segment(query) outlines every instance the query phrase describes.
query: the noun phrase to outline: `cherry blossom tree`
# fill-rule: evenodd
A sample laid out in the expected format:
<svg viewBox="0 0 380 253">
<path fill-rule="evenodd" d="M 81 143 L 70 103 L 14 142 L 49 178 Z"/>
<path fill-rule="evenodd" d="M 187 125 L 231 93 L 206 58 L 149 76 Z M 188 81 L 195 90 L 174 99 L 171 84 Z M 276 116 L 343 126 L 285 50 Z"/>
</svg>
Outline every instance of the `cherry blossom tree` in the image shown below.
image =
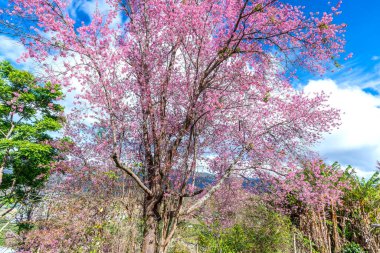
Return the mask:
<svg viewBox="0 0 380 253">
<path fill-rule="evenodd" d="M 347 178 L 347 173 L 336 163 L 329 165 L 325 164 L 322 160 L 314 160 L 303 163 L 302 169 L 296 171 L 294 170 L 283 177 L 272 177 L 267 181 L 264 182 L 269 186 L 265 189 L 271 193 L 266 198 L 275 206 L 286 212 L 303 212 L 309 209 L 317 211 L 320 211 L 332 205 L 337 206 L 342 205 L 342 198 L 345 192 L 350 188 Z"/>
<path fill-rule="evenodd" d="M 339 14 L 339 3 L 328 13 L 305 14 L 302 7 L 294 6 L 278 0 L 141 0 L 108 0 L 95 8 L 88 23 L 77 21 L 69 12 L 71 2 L 64 0 L 11 0 L 9 9 L 0 11 L 5 18 L 1 23 L 5 32 L 18 36 L 28 50 L 23 59 L 32 58 L 41 63 L 49 81 L 61 83 L 70 90 L 76 88 L 76 105 L 69 117 L 71 125 L 67 134 L 77 141 L 69 164 L 90 168 L 109 167 L 121 170 L 131 177 L 144 193 L 144 233 L 141 252 L 166 252 L 179 220 L 200 208 L 233 175 L 253 177 L 264 172 L 279 174 L 286 173 L 286 164 L 296 164 L 299 157 L 307 155 L 307 148 L 338 124 L 339 112 L 326 106 L 326 95 L 308 96 L 290 86 L 298 67 L 322 74 L 343 51 L 345 26 L 332 23 L 334 16 Z M 209 187 L 198 189 L 193 183 L 198 171 L 209 171 L 215 175 L 215 182 Z M 52 68 L 51 61 L 56 61 L 62 67 Z"/>
</svg>

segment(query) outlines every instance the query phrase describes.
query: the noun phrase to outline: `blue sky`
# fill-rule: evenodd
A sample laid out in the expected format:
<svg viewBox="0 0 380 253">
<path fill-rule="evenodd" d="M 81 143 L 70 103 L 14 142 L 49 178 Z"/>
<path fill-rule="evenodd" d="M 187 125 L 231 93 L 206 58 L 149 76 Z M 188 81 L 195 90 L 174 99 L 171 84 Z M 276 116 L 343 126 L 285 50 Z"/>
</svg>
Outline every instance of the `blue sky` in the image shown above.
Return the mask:
<svg viewBox="0 0 380 253">
<path fill-rule="evenodd" d="M 350 0 L 344 0 L 342 6 L 342 14 L 335 19 L 339 23 L 343 22 L 348 25 L 346 36 L 347 41 L 346 52 L 353 53 L 353 58 L 347 61 L 340 60 L 344 67 L 335 73 L 328 73 L 324 76 L 302 75 L 296 85 L 308 92 L 319 91 L 323 90 L 331 95 L 330 101 L 332 105 L 341 109 L 343 113 L 341 128 L 326 136 L 325 140 L 315 147 L 327 161 L 337 161 L 345 165 L 350 164 L 358 168 L 360 175 L 367 176 L 375 170 L 376 160 L 380 160 L 380 35 L 380 0 L 368 0 L 364 1 Z M 10 38 L 0 34 L 0 58 L 15 61 L 25 48 Z M 71 15 L 88 22 L 90 18 L 85 14 L 94 7 L 94 2 L 83 0 L 76 0 L 70 11 Z M 329 7 L 326 0 L 290 0 L 288 1 L 298 5 L 306 5 L 306 11 L 322 11 Z M 31 69 L 30 62 L 20 67 Z M 4 6 L 6 0 L 0 0 L 0 7 Z M 331 0 L 332 4 L 337 0 Z"/>
<path fill-rule="evenodd" d="M 324 77 L 305 75 L 301 77 L 300 83 L 305 86 L 305 90 L 319 91 L 323 90 L 331 95 L 331 103 L 343 111 L 341 127 L 326 138 L 317 148 L 325 159 L 331 161 L 338 161 L 345 165 L 349 164 L 357 167 L 360 174 L 366 177 L 375 170 L 376 160 L 380 160 L 380 44 L 380 17 L 378 13 L 380 9 L 380 0 L 357 1 L 351 0 L 345 0 L 341 6 L 342 14 L 335 19 L 337 23 L 347 23 L 346 41 L 347 39 L 346 53 L 353 52 L 353 58 L 347 61 L 341 61 L 343 68 L 334 73 L 327 73 Z M 322 10 L 327 7 L 323 0 L 312 0 L 306 1 L 294 0 L 294 2 L 307 4 L 307 10 Z"/>
<path fill-rule="evenodd" d="M 355 67 L 371 72 L 378 62 L 377 62 L 372 58 L 376 56 L 380 59 L 380 17 L 379 13 L 380 7 L 380 0 L 368 0 L 364 1 L 352 0 L 344 0 L 342 6 L 341 5 L 342 14 L 334 19 L 339 23 L 347 23 L 347 29 L 346 38 L 347 40 L 346 51 L 354 53 L 354 58 L 344 64 L 350 66 L 350 68 Z M 331 0 L 331 5 L 325 4 L 328 2 L 324 0 L 291 0 L 290 2 L 307 6 L 306 11 L 321 11 L 321 12 L 333 4 L 336 0 Z M 338 76 L 343 73 L 339 73 Z"/>
<path fill-rule="evenodd" d="M 346 50 L 354 53 L 354 57 L 352 61 L 352 64 L 369 71 L 374 71 L 373 67 L 378 63 L 372 59 L 374 56 L 380 58 L 380 17 L 379 13 L 380 7 L 380 1 L 376 0 L 357 1 L 349 0 L 343 2 L 342 8 L 343 14 L 337 19 L 348 24 L 346 37 L 347 39 L 347 45 Z"/>
</svg>

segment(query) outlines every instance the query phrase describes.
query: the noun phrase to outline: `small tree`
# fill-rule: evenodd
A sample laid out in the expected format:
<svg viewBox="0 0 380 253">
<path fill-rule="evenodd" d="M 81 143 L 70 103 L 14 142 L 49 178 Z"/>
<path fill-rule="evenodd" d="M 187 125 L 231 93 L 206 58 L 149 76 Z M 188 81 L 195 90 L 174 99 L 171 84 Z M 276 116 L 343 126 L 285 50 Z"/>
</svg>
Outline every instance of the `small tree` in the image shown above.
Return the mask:
<svg viewBox="0 0 380 253">
<path fill-rule="evenodd" d="M 57 154 L 57 150 L 48 143 L 54 139 L 50 135 L 52 131 L 58 131 L 62 126 L 62 115 L 63 107 L 55 102 L 62 96 L 60 85 L 48 83 L 44 85 L 39 85 L 33 75 L 25 71 L 15 69 L 9 62 L 4 61 L 0 63 L 0 184 L 0 188 L 3 193 L 0 197 L 1 206 L 7 205 L 12 209 L 19 204 L 30 207 L 39 199 L 39 191 L 48 177 L 52 161 L 56 159 Z M 25 213 L 27 219 L 30 219 L 31 209 L 28 207 Z"/>
<path fill-rule="evenodd" d="M 207 224 L 201 223 L 197 225 L 195 224 L 186 230 L 194 229 L 197 233 L 199 246 L 205 250 L 201 252 L 213 253 L 224 252 L 290 252 L 292 244 L 292 231 L 290 219 L 266 207 L 257 196 L 247 202 L 247 206 L 238 211 L 239 218 L 232 221 L 228 228 L 218 222 Z M 188 239 L 185 233 L 184 242 Z"/>
<path fill-rule="evenodd" d="M 370 226 L 373 224 L 379 223 L 380 219 L 380 196 L 379 192 L 380 188 L 380 174 L 377 170 L 371 177 L 367 179 L 358 177 L 355 173 L 351 174 L 349 178 L 351 185 L 351 189 L 345 193 L 343 199 L 345 210 L 342 210 L 342 216 L 346 221 L 343 227 L 346 239 L 360 244 L 362 247 L 370 252 L 375 252 L 380 247 L 379 234 L 380 232 Z"/>
<path fill-rule="evenodd" d="M 343 52 L 344 41 L 340 35 L 344 32 L 344 25 L 333 24 L 333 17 L 338 14 L 339 5 L 332 7 L 331 13 L 305 15 L 301 8 L 276 0 L 228 0 L 224 1 L 206 0 L 171 1 L 149 0 L 108 0 L 105 9 L 96 8 L 87 24 L 70 16 L 68 0 L 12 0 L 10 8 L 2 13 L 8 15 L 3 23 L 8 34 L 14 32 L 29 49 L 24 58 L 30 57 L 42 62 L 58 59 L 63 63 L 59 71 L 46 64 L 46 72 L 53 78 L 64 81 L 69 86 L 73 78 L 79 81 L 78 104 L 76 112 L 72 115 L 73 126 L 68 134 L 78 142 L 71 156 L 70 165 L 91 168 L 113 167 L 127 173 L 144 192 L 144 237 L 141 250 L 147 253 L 166 252 L 180 218 L 195 211 L 220 188 L 232 174 L 237 173 L 246 176 L 253 176 L 268 171 L 280 173 L 285 163 L 295 163 L 300 155 L 306 155 L 305 147 L 314 144 L 325 133 L 337 125 L 338 112 L 325 105 L 326 97 L 322 94 L 310 97 L 293 89 L 290 83 L 295 66 L 322 73 L 325 65 Z M 217 176 L 214 185 L 200 191 L 189 183 L 201 168 L 206 168 Z M 16 23 L 17 16 L 30 22 Z"/>
<path fill-rule="evenodd" d="M 282 178 L 275 178 L 268 182 L 266 190 L 274 190 L 265 196 L 277 208 L 289 214 L 293 223 L 312 241 L 319 252 L 329 252 L 333 250 L 340 253 L 342 243 L 345 241 L 341 236 L 338 215 L 338 211 L 343 210 L 343 197 L 350 187 L 350 182 L 348 178 L 348 173 L 350 166 L 345 173 L 338 163 L 328 165 L 319 160 L 316 160 L 303 163 L 303 169 L 289 174 Z"/>
</svg>

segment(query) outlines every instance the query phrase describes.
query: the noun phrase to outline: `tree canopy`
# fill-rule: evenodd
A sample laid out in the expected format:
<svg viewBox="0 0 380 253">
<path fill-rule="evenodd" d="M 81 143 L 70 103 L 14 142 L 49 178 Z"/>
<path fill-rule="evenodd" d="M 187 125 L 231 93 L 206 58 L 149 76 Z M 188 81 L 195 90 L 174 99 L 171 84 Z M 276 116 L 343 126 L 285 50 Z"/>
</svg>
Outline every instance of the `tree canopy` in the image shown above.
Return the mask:
<svg viewBox="0 0 380 253">
<path fill-rule="evenodd" d="M 76 104 L 65 132 L 75 142 L 65 166 L 78 171 L 100 171 L 117 169 L 129 175 L 144 193 L 144 235 L 142 251 L 148 253 L 167 252 L 169 243 L 181 218 L 197 210 L 233 176 L 262 177 L 269 172 L 280 175 L 299 168 L 299 161 L 308 158 L 308 148 L 320 139 L 324 132 L 328 132 L 339 124 L 339 112 L 326 104 L 327 98 L 324 94 L 307 95 L 294 89 L 291 84 L 298 68 L 320 74 L 334 65 L 334 61 L 343 53 L 345 24 L 334 24 L 334 17 L 339 14 L 339 2 L 328 12 L 307 14 L 299 7 L 277 0 L 229 0 L 223 1 L 207 0 L 171 1 L 151 0 L 108 0 L 104 9 L 94 8 L 89 23 L 79 22 L 69 13 L 69 0 L 12 0 L 4 25 L 8 33 L 14 33 L 28 50 L 21 59 L 32 59 L 42 63 L 49 79 L 76 90 Z M 213 173 L 216 179 L 212 186 L 198 190 L 191 182 L 202 168 Z M 51 64 L 54 60 L 61 67 L 55 70 Z M 21 20 L 22 30 L 16 20 Z"/>
<path fill-rule="evenodd" d="M 52 162 L 58 154 L 56 149 L 52 147 L 50 142 L 53 141 L 52 133 L 56 132 L 62 128 L 63 118 L 63 107 L 57 102 L 63 95 L 61 88 L 58 84 L 47 83 L 41 86 L 32 74 L 26 71 L 16 69 L 8 62 L 4 61 L 0 63 L 0 161 L 1 165 L 0 172 L 0 188 L 4 194 L 1 198 L 2 204 L 16 204 L 35 194 L 37 189 L 41 188 L 48 177 Z"/>
</svg>

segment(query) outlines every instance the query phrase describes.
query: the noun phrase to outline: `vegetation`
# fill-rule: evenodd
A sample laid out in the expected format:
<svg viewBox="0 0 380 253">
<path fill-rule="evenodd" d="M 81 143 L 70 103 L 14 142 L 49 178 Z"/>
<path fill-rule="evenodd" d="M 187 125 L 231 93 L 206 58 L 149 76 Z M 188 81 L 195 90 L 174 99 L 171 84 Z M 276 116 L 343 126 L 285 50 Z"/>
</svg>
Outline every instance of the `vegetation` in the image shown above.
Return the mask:
<svg viewBox="0 0 380 253">
<path fill-rule="evenodd" d="M 0 201 L 3 216 L 17 207 L 17 223 L 20 229 L 28 228 L 30 224 L 25 222 L 30 221 L 33 209 L 41 197 L 40 193 L 49 177 L 53 161 L 58 160 L 58 151 L 53 144 L 54 139 L 51 134 L 61 129 L 63 121 L 62 115 L 63 107 L 55 102 L 63 96 L 59 85 L 48 83 L 40 86 L 33 75 L 28 72 L 15 69 L 9 62 L 3 61 L 0 65 L 0 188 L 1 192 Z"/>
<path fill-rule="evenodd" d="M 4 18 L 0 22 L 9 34 L 14 34 L 27 49 L 21 60 L 37 61 L 50 80 L 76 90 L 74 107 L 70 114 L 65 133 L 74 144 L 66 153 L 65 167 L 70 177 L 73 170 L 108 172 L 118 170 L 129 176 L 144 193 L 141 199 L 143 227 L 142 251 L 146 253 L 166 253 L 181 221 L 197 212 L 219 190 L 226 189 L 229 180 L 237 173 L 247 177 L 256 177 L 267 172 L 268 166 L 277 173 L 299 168 L 293 161 L 306 154 L 305 150 L 318 141 L 323 135 L 338 125 L 339 111 L 326 105 L 327 97 L 323 94 L 309 96 L 292 88 L 291 83 L 295 73 L 295 67 L 315 73 L 321 73 L 334 67 L 334 61 L 343 53 L 345 25 L 334 22 L 335 16 L 339 14 L 339 5 L 323 13 L 309 14 L 302 8 L 276 0 L 219 1 L 207 0 L 202 1 L 108 0 L 101 4 L 103 9 L 89 8 L 89 20 L 77 20 L 70 10 L 71 0 L 11 0 L 8 9 L 0 12 Z M 199 172 L 201 165 L 216 175 L 214 184 L 202 188 L 189 184 Z"/>
<path fill-rule="evenodd" d="M 20 60 L 37 62 L 45 74 L 37 79 L 30 73 L 16 69 L 8 62 L 0 62 L 0 203 L 7 218 L 5 225 L 14 236 L 5 242 L 20 252 L 67 253 L 166 253 L 170 252 L 243 253 L 309 252 L 313 253 L 376 252 L 380 247 L 379 232 L 371 225 L 380 221 L 380 172 L 376 173 L 368 180 L 358 178 L 350 167 L 344 171 L 338 163 L 330 165 L 310 154 L 310 148 L 339 124 L 339 111 L 329 106 L 325 93 L 309 95 L 293 88 L 292 83 L 298 69 L 320 74 L 340 65 L 336 60 L 343 55 L 345 24 L 334 24 L 334 18 L 340 14 L 340 1 L 327 12 L 306 13 L 304 8 L 275 0 L 193 0 L 189 1 L 131 0 L 107 0 L 90 10 L 88 20 L 82 20 L 70 10 L 71 0 L 11 0 L 7 10 L 0 9 L 0 30 L 15 36 L 26 49 Z M 72 107 L 63 120 L 63 108 L 58 102 L 63 93 L 59 84 L 76 91 Z M 208 179 L 202 177 L 202 172 L 209 171 Z"/>
<path fill-rule="evenodd" d="M 167 251 L 171 253 L 183 253 L 202 252 L 207 253 L 232 252 L 277 252 L 292 253 L 296 247 L 297 252 L 314 253 L 343 252 L 376 252 L 379 246 L 378 232 L 370 226 L 380 221 L 378 215 L 380 206 L 375 197 L 379 194 L 378 173 L 366 180 L 357 177 L 350 167 L 343 173 L 339 173 L 339 178 L 350 183 L 341 185 L 344 191 L 338 202 L 319 208 L 298 202 L 303 208 L 293 208 L 286 210 L 287 206 L 269 200 L 266 193 L 249 193 L 244 206 L 228 214 L 228 223 L 225 219 L 225 202 L 218 201 L 219 197 L 215 195 L 202 210 L 193 217 L 189 217 L 178 224 L 177 232 Z M 99 176 L 89 174 L 84 178 L 74 180 L 70 186 L 57 195 L 54 188 L 47 189 L 43 201 L 36 210 L 36 215 L 33 221 L 34 227 L 24 238 L 13 239 L 12 244 L 33 252 L 110 252 L 114 253 L 129 252 L 139 252 L 139 245 L 143 237 L 143 209 L 137 197 L 142 195 L 140 190 L 129 178 L 119 174 L 104 173 L 101 185 L 85 183 L 94 181 Z M 110 192 L 109 187 L 119 190 Z M 74 195 L 73 188 L 79 187 Z M 367 208 L 363 213 L 361 208 Z M 86 184 L 86 191 L 82 186 Z"/>
<path fill-rule="evenodd" d="M 293 236 L 291 223 L 289 218 L 271 210 L 263 205 L 254 205 L 255 201 L 253 201 L 252 205 L 245 210 L 233 225 L 229 227 L 224 227 L 220 224 L 216 223 L 209 224 L 201 223 L 191 227 L 197 238 L 197 242 L 200 252 L 214 253 L 225 252 L 255 252 L 272 253 L 287 252 L 291 250 Z"/>
</svg>

